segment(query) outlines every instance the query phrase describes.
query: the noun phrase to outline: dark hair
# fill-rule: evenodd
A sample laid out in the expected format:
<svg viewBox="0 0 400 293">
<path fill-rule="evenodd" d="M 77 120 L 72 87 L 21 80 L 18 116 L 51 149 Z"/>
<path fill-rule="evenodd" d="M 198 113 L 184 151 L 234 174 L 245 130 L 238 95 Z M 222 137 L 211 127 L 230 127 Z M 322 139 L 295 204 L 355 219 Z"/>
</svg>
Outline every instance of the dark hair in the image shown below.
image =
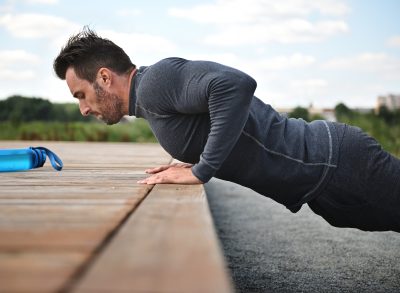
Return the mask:
<svg viewBox="0 0 400 293">
<path fill-rule="evenodd" d="M 98 71 L 101 67 L 105 67 L 119 74 L 125 74 L 136 67 L 131 61 L 128 55 L 121 48 L 111 41 L 107 39 L 99 37 L 94 31 L 85 26 L 78 34 L 71 36 L 66 44 L 61 50 L 59 54 L 54 61 L 53 66 L 56 75 L 61 79 L 65 80 L 66 72 L 69 67 L 73 67 L 77 76 L 92 83 L 94 82 Z"/>
</svg>

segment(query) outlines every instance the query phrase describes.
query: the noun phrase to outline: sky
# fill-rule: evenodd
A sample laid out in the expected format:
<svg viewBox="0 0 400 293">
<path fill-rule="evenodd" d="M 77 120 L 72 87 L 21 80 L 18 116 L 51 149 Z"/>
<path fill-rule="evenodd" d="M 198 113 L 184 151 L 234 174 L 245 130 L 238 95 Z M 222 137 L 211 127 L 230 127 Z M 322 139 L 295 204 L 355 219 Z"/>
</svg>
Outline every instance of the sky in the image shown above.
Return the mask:
<svg viewBox="0 0 400 293">
<path fill-rule="evenodd" d="M 143 1 L 115 0 L 111 1 L 41 0 L 0 0 L 0 100 L 16 94 L 46 98 L 54 102 L 74 102 L 65 82 L 56 78 L 52 68 L 52 62 L 69 37 L 78 32 L 86 25 L 123 48 L 137 66 L 148 66 L 164 58 L 173 56 L 196 60 L 211 60 L 242 70 L 256 79 L 258 85 L 255 95 L 266 103 L 282 108 L 299 106 L 332 107 L 341 102 L 351 107 L 375 107 L 377 95 L 400 94 L 400 1 L 396 0 L 203 0 Z"/>
</svg>

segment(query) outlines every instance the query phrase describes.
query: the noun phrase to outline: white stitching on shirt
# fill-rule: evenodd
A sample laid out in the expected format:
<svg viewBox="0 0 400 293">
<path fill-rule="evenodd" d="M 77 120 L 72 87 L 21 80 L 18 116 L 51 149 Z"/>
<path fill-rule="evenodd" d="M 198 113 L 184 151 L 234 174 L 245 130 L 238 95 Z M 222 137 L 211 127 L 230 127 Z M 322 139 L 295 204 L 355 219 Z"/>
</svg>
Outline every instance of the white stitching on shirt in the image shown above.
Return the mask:
<svg viewBox="0 0 400 293">
<path fill-rule="evenodd" d="M 326 128 L 327 128 L 327 132 L 329 137 L 329 153 L 328 164 L 330 164 L 332 159 L 332 151 L 333 153 L 332 146 L 332 138 L 330 130 L 328 125 L 326 121 L 323 120 L 323 122 Z"/>
<path fill-rule="evenodd" d="M 281 156 L 290 160 L 295 161 L 304 165 L 311 166 L 323 166 L 334 167 L 336 168 L 337 166 L 331 164 L 331 159 L 332 153 L 331 155 L 332 150 L 331 139 L 330 133 L 329 131 L 330 143 L 330 148 L 329 159 L 328 163 L 324 162 L 318 163 L 307 163 L 299 159 L 293 158 L 285 154 L 284 154 L 271 150 L 250 134 L 244 130 L 243 129 L 242 133 L 247 136 L 255 142 L 265 150 L 271 154 Z"/>
<path fill-rule="evenodd" d="M 153 115 L 157 117 L 164 118 L 168 118 L 172 116 L 173 115 L 170 115 L 166 114 L 166 115 L 155 113 L 143 107 L 138 104 L 136 104 L 136 107 L 138 107 L 148 113 Z"/>
</svg>

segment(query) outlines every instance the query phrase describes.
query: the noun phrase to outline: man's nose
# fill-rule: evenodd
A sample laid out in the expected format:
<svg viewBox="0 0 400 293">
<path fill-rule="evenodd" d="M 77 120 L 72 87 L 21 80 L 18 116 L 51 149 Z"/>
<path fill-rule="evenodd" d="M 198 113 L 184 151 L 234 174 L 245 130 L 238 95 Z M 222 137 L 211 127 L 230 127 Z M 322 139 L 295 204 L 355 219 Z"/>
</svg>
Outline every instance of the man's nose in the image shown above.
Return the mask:
<svg viewBox="0 0 400 293">
<path fill-rule="evenodd" d="M 90 109 L 86 103 L 82 100 L 79 101 L 79 106 L 81 114 L 84 116 L 88 116 L 90 113 Z"/>
</svg>

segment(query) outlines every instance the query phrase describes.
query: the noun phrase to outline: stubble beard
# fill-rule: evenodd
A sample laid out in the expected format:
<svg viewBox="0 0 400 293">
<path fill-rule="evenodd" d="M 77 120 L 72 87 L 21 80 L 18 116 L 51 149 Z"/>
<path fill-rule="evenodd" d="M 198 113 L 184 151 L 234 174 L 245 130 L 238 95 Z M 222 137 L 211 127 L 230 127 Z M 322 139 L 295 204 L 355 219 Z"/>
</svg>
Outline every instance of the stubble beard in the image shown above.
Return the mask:
<svg viewBox="0 0 400 293">
<path fill-rule="evenodd" d="M 93 84 L 93 87 L 95 91 L 96 97 L 96 101 L 98 105 L 101 116 L 99 118 L 108 125 L 112 125 L 118 123 L 122 118 L 124 116 L 123 111 L 123 107 L 121 99 L 117 95 L 109 93 L 105 90 L 95 81 Z"/>
</svg>

